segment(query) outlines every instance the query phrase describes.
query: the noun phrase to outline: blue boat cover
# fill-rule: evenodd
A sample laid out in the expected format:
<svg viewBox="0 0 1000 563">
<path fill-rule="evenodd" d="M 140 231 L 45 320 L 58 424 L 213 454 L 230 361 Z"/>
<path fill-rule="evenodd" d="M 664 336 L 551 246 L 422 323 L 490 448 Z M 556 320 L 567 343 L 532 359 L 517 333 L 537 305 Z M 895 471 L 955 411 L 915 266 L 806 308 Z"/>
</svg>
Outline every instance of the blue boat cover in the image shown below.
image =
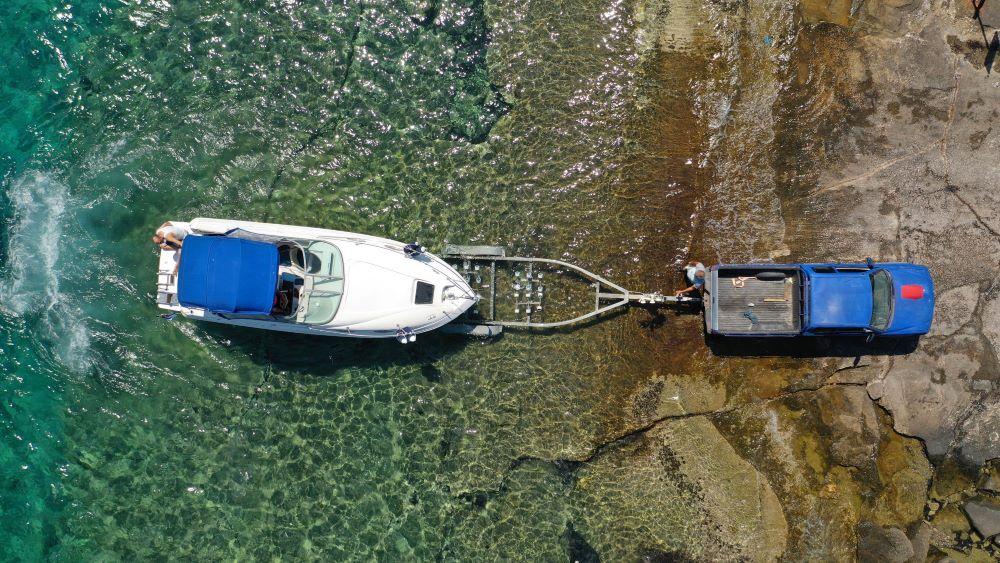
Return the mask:
<svg viewBox="0 0 1000 563">
<path fill-rule="evenodd" d="M 203 308 L 218 313 L 269 314 L 273 306 L 278 276 L 278 251 L 276 246 L 266 243 L 222 236 L 188 235 L 183 242 L 178 277 L 178 299 L 182 306 Z"/>
<path fill-rule="evenodd" d="M 810 306 L 810 320 L 809 324 L 811 328 L 864 328 L 870 326 L 873 309 L 873 300 L 871 283 L 868 272 L 853 273 L 815 274 L 811 277 Z"/>
</svg>

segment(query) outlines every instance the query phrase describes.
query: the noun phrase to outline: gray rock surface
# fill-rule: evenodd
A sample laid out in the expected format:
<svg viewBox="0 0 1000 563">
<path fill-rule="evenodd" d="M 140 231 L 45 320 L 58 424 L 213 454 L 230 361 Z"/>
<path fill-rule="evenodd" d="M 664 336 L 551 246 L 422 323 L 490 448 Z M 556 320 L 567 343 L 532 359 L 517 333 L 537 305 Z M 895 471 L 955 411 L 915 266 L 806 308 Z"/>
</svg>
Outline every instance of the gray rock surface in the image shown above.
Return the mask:
<svg viewBox="0 0 1000 563">
<path fill-rule="evenodd" d="M 992 298 L 987 300 L 982 315 L 982 332 L 987 339 L 994 353 L 1000 355 L 1000 296 L 993 295 Z M 995 292 L 995 288 L 991 288 Z"/>
<path fill-rule="evenodd" d="M 906 561 L 909 563 L 923 563 L 927 558 L 933 531 L 932 527 L 924 521 L 922 521 L 912 527 L 908 535 L 913 549 L 913 555 Z"/>
<path fill-rule="evenodd" d="M 963 418 L 973 404 L 974 398 L 968 388 L 967 382 L 955 377 L 949 379 L 935 357 L 923 351 L 918 351 L 913 354 L 896 360 L 892 368 L 881 383 L 880 403 L 892 413 L 896 429 L 904 434 L 924 439 L 929 456 L 941 456 L 946 454 L 957 435 L 957 430 Z"/>
<path fill-rule="evenodd" d="M 949 336 L 970 322 L 979 300 L 979 287 L 976 283 L 947 290 L 936 296 L 935 315 L 930 336 Z"/>
<path fill-rule="evenodd" d="M 977 531 L 984 537 L 988 538 L 995 535 L 1000 534 L 1000 505 L 986 501 L 969 501 L 964 504 L 963 509 Z"/>
<path fill-rule="evenodd" d="M 862 522 L 858 527 L 858 545 L 857 554 L 860 562 L 902 563 L 914 556 L 914 549 L 909 539 L 903 531 L 897 528 L 883 528 L 872 522 Z"/>
<path fill-rule="evenodd" d="M 979 407 L 983 410 L 967 418 L 962 428 L 963 434 L 960 441 L 959 452 L 961 456 L 965 461 L 978 465 L 983 463 L 987 460 L 997 457 L 1000 449 L 1000 404 L 991 401 Z"/>
</svg>

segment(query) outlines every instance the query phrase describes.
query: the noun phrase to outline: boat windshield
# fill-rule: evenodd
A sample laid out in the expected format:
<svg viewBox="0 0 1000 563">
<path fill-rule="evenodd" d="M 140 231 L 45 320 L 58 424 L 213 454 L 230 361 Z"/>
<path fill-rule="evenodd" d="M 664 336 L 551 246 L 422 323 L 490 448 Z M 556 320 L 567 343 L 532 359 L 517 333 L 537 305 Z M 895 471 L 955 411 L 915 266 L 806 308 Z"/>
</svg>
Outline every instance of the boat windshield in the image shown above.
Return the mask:
<svg viewBox="0 0 1000 563">
<path fill-rule="evenodd" d="M 888 326 L 892 314 L 893 298 L 893 289 L 891 277 L 887 271 L 883 270 L 878 270 L 871 276 L 871 280 L 873 296 L 873 312 L 871 322 L 871 328 L 875 330 L 885 330 Z"/>
<path fill-rule="evenodd" d="M 344 265 L 341 253 L 335 245 L 325 241 L 301 241 L 302 255 L 294 256 L 292 262 L 304 272 L 304 286 L 301 293 L 297 321 L 308 324 L 325 324 L 331 321 L 338 311 L 344 291 Z"/>
</svg>

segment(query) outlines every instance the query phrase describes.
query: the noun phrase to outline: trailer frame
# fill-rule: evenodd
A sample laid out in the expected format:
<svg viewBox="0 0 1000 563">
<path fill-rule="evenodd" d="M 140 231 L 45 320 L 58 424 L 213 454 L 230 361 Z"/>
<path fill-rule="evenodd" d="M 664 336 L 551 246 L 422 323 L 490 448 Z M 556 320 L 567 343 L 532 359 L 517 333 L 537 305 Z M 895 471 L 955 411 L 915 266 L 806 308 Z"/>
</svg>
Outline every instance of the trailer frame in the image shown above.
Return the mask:
<svg viewBox="0 0 1000 563">
<path fill-rule="evenodd" d="M 531 257 L 507 256 L 505 248 L 497 246 L 473 246 L 448 244 L 440 255 L 468 280 L 472 277 L 482 279 L 482 267 L 486 267 L 490 279 L 488 295 L 481 295 L 481 300 L 489 303 L 489 314 L 478 319 L 468 315 L 443 328 L 451 332 L 488 336 L 499 334 L 503 328 L 530 329 L 556 329 L 585 322 L 622 308 L 633 305 L 656 307 L 684 305 L 690 306 L 701 305 L 701 297 L 664 295 L 659 292 L 634 292 L 594 272 L 563 260 Z M 531 296 L 535 284 L 541 281 L 542 275 L 534 271 L 536 265 L 547 265 L 567 270 L 590 282 L 594 290 L 594 306 L 592 310 L 574 317 L 557 321 L 539 322 L 532 320 L 532 313 L 544 309 L 544 288 L 537 290 L 534 301 Z M 497 266 L 505 263 L 525 265 L 527 271 L 524 280 L 528 285 L 526 300 L 516 301 L 518 308 L 525 307 L 526 320 L 506 320 L 497 317 L 496 306 L 498 291 L 496 280 Z"/>
</svg>

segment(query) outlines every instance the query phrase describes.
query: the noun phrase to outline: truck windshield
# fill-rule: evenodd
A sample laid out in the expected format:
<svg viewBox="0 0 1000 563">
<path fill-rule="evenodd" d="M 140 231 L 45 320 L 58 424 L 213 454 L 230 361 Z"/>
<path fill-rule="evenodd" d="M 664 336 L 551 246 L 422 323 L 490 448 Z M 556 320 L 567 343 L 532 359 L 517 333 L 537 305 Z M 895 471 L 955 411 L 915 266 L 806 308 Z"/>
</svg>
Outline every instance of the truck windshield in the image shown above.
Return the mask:
<svg viewBox="0 0 1000 563">
<path fill-rule="evenodd" d="M 893 296 L 892 280 L 889 274 L 884 270 L 878 270 L 871 277 L 873 296 L 873 311 L 871 323 L 871 328 L 875 330 L 883 330 L 887 328 L 892 314 Z"/>
</svg>

